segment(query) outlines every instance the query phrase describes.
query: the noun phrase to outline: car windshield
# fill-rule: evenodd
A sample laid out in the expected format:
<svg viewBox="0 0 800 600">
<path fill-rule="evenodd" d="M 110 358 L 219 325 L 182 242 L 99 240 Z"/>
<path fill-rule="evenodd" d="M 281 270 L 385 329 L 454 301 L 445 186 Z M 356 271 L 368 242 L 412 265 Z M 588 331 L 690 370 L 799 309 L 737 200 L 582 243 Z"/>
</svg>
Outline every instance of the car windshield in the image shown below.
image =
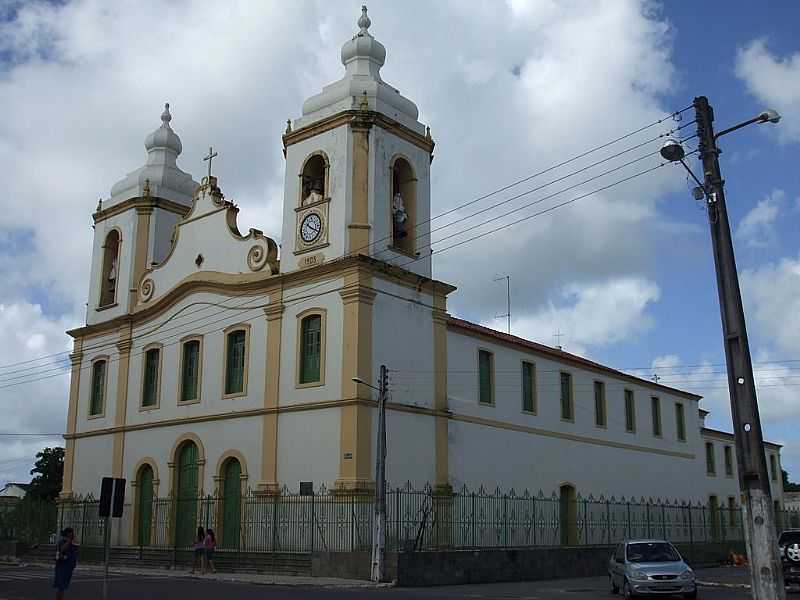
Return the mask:
<svg viewBox="0 0 800 600">
<path fill-rule="evenodd" d="M 671 544 L 664 542 L 643 542 L 639 543 L 632 543 L 627 546 L 627 557 L 628 561 L 635 563 L 666 562 L 673 562 L 681 560 L 680 556 Z"/>
<path fill-rule="evenodd" d="M 791 545 L 796 543 L 800 543 L 800 531 L 792 531 L 790 532 L 783 532 L 780 536 L 779 541 L 779 545 Z"/>
</svg>

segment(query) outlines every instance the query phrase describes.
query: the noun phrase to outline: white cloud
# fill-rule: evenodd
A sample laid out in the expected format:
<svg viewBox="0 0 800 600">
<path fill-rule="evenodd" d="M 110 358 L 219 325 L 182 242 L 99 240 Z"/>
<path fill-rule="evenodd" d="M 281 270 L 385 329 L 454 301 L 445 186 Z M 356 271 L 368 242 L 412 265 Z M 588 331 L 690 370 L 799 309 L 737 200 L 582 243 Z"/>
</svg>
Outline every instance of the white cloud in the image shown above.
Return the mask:
<svg viewBox="0 0 800 600">
<path fill-rule="evenodd" d="M 773 108 L 781 114 L 783 119 L 778 127 L 774 129 L 779 139 L 786 141 L 800 141 L 800 52 L 783 57 L 773 54 L 768 48 L 765 40 L 759 38 L 738 51 L 736 61 L 736 75 L 743 80 L 749 92 L 765 104 L 764 108 Z"/>
<path fill-rule="evenodd" d="M 560 343 L 567 351 L 585 355 L 589 349 L 610 345 L 640 334 L 652 326 L 652 319 L 646 312 L 649 306 L 660 298 L 659 287 L 651 281 L 632 277 L 616 279 L 600 283 L 580 284 L 571 284 L 564 287 L 557 301 L 531 315 L 516 318 L 512 322 L 512 330 L 514 334 L 551 345 L 554 333 L 558 330 L 564 335 Z"/>
<path fill-rule="evenodd" d="M 781 190 L 775 190 L 769 195 L 760 201 L 740 220 L 736 233 L 749 247 L 764 247 L 775 241 L 775 234 L 774 227 L 782 206 L 786 194 Z"/>
<path fill-rule="evenodd" d="M 68 366 L 64 354 L 32 363 L 26 362 L 44 355 L 70 350 L 63 334 L 68 323 L 63 319 L 50 319 L 43 315 L 40 306 L 22 302 L 0 305 L 0 339 L 4 340 L 0 348 L 0 365 L 9 365 L 0 368 L 0 404 L 3 416 L 0 432 L 11 433 L 58 433 L 64 431 L 66 415 L 66 400 L 68 389 Z M 46 445 L 64 445 L 60 435 L 39 438 L 30 436 L 5 436 L 0 436 L 0 485 L 9 480 L 25 482 L 29 480 L 28 472 L 32 466 L 36 452 Z M 13 385 L 28 380 L 39 380 L 23 385 Z"/>
</svg>

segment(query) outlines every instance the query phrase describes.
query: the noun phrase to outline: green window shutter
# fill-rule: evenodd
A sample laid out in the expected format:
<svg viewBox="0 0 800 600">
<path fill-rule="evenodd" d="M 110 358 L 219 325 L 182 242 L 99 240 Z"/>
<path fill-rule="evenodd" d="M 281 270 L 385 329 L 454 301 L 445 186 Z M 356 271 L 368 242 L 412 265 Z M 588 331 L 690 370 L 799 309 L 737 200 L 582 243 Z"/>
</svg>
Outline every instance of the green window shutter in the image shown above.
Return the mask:
<svg viewBox="0 0 800 600">
<path fill-rule="evenodd" d="M 228 334 L 227 339 L 227 368 L 225 380 L 225 394 L 232 394 L 244 392 L 245 354 L 246 331 L 242 330 L 237 330 Z"/>
<path fill-rule="evenodd" d="M 675 407 L 676 415 L 676 426 L 677 438 L 682 441 L 686 440 L 686 435 L 684 415 L 684 406 L 680 403 L 676 403 Z"/>
<path fill-rule="evenodd" d="M 303 319 L 301 323 L 300 356 L 300 384 L 315 383 L 321 381 L 321 329 L 322 319 L 321 315 L 309 315 Z"/>
<path fill-rule="evenodd" d="M 479 403 L 484 404 L 492 404 L 493 388 L 492 357 L 490 352 L 483 350 L 479 350 Z"/>
<path fill-rule="evenodd" d="M 657 397 L 651 397 L 652 430 L 654 436 L 659 437 L 662 435 L 661 419 L 660 408 L 660 399 Z"/>
<path fill-rule="evenodd" d="M 635 414 L 634 395 L 632 390 L 625 390 L 624 394 L 625 396 L 625 417 L 626 431 L 631 432 L 635 432 Z"/>
<path fill-rule="evenodd" d="M 607 425 L 605 399 L 605 387 L 603 382 L 596 381 L 594 384 L 595 412 L 595 419 L 597 427 L 604 427 Z"/>
<path fill-rule="evenodd" d="M 536 412 L 535 399 L 535 367 L 532 363 L 524 362 L 522 364 L 522 394 L 523 410 L 527 412 Z"/>
<path fill-rule="evenodd" d="M 223 498 L 222 521 L 222 533 L 221 544 L 223 548 L 238 548 L 240 543 L 241 519 L 241 465 L 235 458 L 231 458 L 226 461 L 223 472 Z"/>
<path fill-rule="evenodd" d="M 144 465 L 140 471 L 138 483 L 138 532 L 137 541 L 140 546 L 145 546 L 150 545 L 153 501 L 153 471 L 149 465 Z"/>
<path fill-rule="evenodd" d="M 715 463 L 714 448 L 712 443 L 707 442 L 705 447 L 706 447 L 707 473 L 712 475 L 715 474 Z"/>
<path fill-rule="evenodd" d="M 563 372 L 560 374 L 561 418 L 567 420 L 573 420 L 572 399 L 572 395 L 571 374 Z"/>
<path fill-rule="evenodd" d="M 104 399 L 106 370 L 106 360 L 94 362 L 93 369 L 90 410 L 90 415 L 98 415 L 104 413 Z"/>
<path fill-rule="evenodd" d="M 145 357 L 145 367 L 142 406 L 146 407 L 151 406 L 155 406 L 157 403 L 158 387 L 159 383 L 158 379 L 159 371 L 160 349 L 151 349 L 146 352 Z"/>
<path fill-rule="evenodd" d="M 181 378 L 181 402 L 195 401 L 198 397 L 199 361 L 200 342 L 196 340 L 190 340 L 183 345 L 183 368 Z"/>
<path fill-rule="evenodd" d="M 733 465 L 732 450 L 731 446 L 724 446 L 725 473 L 728 477 L 733 475 Z"/>
</svg>

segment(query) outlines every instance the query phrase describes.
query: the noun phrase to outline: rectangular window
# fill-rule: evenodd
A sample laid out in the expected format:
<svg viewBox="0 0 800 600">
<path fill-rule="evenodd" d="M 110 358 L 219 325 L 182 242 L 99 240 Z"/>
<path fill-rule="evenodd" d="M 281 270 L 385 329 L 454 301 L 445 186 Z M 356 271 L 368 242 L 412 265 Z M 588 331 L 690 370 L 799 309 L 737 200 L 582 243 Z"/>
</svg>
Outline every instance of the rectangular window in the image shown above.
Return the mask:
<svg viewBox="0 0 800 600">
<path fill-rule="evenodd" d="M 771 454 L 769 456 L 770 472 L 770 476 L 773 481 L 777 481 L 778 477 L 777 460 L 775 455 Z"/>
<path fill-rule="evenodd" d="M 738 523 L 737 515 L 738 509 L 736 506 L 736 501 L 735 497 L 728 497 L 728 523 L 730 527 L 736 527 Z"/>
<path fill-rule="evenodd" d="M 607 424 L 605 389 L 605 383 L 598 381 L 594 381 L 595 420 L 596 426 L 601 427 L 606 427 Z"/>
<path fill-rule="evenodd" d="M 724 449 L 725 472 L 726 476 L 733 476 L 733 458 L 732 447 L 727 444 Z"/>
<path fill-rule="evenodd" d="M 652 424 L 652 428 L 653 436 L 658 437 L 662 436 L 661 414 L 660 407 L 660 399 L 657 397 L 651 397 L 651 406 Z"/>
<path fill-rule="evenodd" d="M 89 415 L 94 416 L 103 414 L 104 410 L 104 401 L 106 370 L 106 360 L 99 360 L 93 364 L 90 410 Z"/>
<path fill-rule="evenodd" d="M 246 348 L 246 331 L 241 329 L 228 333 L 227 338 L 226 371 L 225 378 L 225 395 L 238 394 L 244 391 L 245 362 Z"/>
<path fill-rule="evenodd" d="M 677 439 L 681 441 L 686 441 L 686 433 L 684 413 L 684 405 L 681 403 L 676 403 L 675 406 L 676 428 Z"/>
<path fill-rule="evenodd" d="M 715 475 L 716 473 L 715 455 L 713 443 L 707 441 L 705 445 L 706 452 L 707 474 L 711 475 Z"/>
<path fill-rule="evenodd" d="M 571 373 L 561 372 L 560 377 L 561 419 L 570 421 L 574 420 L 572 389 L 572 378 Z"/>
<path fill-rule="evenodd" d="M 626 432 L 636 432 L 636 424 L 635 411 L 634 394 L 632 390 L 626 390 L 624 391 L 625 407 L 625 422 Z"/>
<path fill-rule="evenodd" d="M 159 373 L 160 351 L 158 348 L 147 350 L 145 354 L 144 379 L 143 386 L 142 407 L 152 407 L 158 405 L 159 379 Z"/>
<path fill-rule="evenodd" d="M 305 384 L 321 382 L 322 320 L 321 314 L 313 314 L 306 317 L 301 321 L 300 342 L 301 346 L 300 361 L 300 375 L 299 384 Z"/>
<path fill-rule="evenodd" d="M 190 340 L 183 344 L 181 387 L 180 402 L 190 402 L 198 399 L 198 392 L 200 357 L 200 344 L 199 340 Z"/>
<path fill-rule="evenodd" d="M 525 412 L 536 413 L 536 397 L 535 364 L 528 362 L 522 362 L 522 410 Z"/>
<path fill-rule="evenodd" d="M 478 356 L 479 368 L 479 403 L 484 404 L 493 404 L 493 387 L 494 383 L 493 364 L 493 357 L 492 353 L 484 350 L 479 350 Z"/>
</svg>

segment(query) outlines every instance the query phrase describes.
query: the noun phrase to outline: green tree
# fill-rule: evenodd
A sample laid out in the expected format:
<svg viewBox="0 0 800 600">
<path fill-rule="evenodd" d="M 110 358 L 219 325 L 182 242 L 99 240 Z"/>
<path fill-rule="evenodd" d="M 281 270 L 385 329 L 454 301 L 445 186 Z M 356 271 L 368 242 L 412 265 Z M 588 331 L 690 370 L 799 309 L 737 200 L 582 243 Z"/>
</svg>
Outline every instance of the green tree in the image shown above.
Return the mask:
<svg viewBox="0 0 800 600">
<path fill-rule="evenodd" d="M 793 482 L 789 481 L 788 471 L 782 470 L 783 489 L 787 492 L 796 492 L 800 491 L 800 484 Z"/>
<path fill-rule="evenodd" d="M 36 454 L 35 467 L 29 472 L 33 476 L 27 496 L 49 500 L 53 500 L 57 498 L 62 488 L 64 461 L 64 449 L 60 447 L 46 448 Z"/>
</svg>

